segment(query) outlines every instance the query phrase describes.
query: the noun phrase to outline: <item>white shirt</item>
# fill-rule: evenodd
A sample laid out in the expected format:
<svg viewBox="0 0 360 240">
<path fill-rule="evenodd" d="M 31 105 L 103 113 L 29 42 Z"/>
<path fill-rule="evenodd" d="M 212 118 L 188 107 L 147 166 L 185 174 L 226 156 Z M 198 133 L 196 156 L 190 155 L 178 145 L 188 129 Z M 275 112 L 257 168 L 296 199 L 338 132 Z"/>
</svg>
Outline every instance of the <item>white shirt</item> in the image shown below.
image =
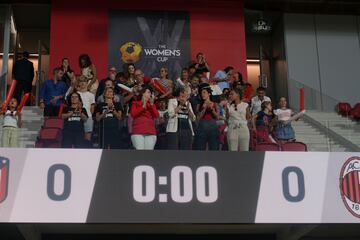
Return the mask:
<svg viewBox="0 0 360 240">
<path fill-rule="evenodd" d="M 236 106 L 236 110 L 235 108 L 235 104 L 228 104 L 229 114 L 229 121 L 228 119 L 229 126 L 241 126 L 239 125 L 246 126 L 247 124 L 246 114 L 246 110 L 248 107 L 248 103 L 242 102 Z"/>
<path fill-rule="evenodd" d="M 291 117 L 293 113 L 291 109 L 276 109 L 274 112 L 274 113 L 278 118 L 279 121 L 288 121 Z"/>
<path fill-rule="evenodd" d="M 256 96 L 251 99 L 251 111 L 252 115 L 256 115 L 257 113 L 261 111 L 261 104 L 264 102 L 271 102 L 271 99 L 269 97 L 265 96 L 264 96 L 263 100 L 261 100 L 257 97 L 259 96 Z"/>
<path fill-rule="evenodd" d="M 16 112 L 15 110 L 12 114 L 10 110 L 8 110 L 5 112 L 4 119 L 3 127 L 12 127 L 16 128 L 18 127 L 17 123 L 18 119 L 16 115 L 15 117 Z"/>
<path fill-rule="evenodd" d="M 95 95 L 88 91 L 84 92 L 77 91 L 80 95 L 83 103 L 83 107 L 86 109 L 88 117 L 91 118 L 92 115 L 91 110 L 91 105 L 94 104 L 95 104 Z"/>
</svg>

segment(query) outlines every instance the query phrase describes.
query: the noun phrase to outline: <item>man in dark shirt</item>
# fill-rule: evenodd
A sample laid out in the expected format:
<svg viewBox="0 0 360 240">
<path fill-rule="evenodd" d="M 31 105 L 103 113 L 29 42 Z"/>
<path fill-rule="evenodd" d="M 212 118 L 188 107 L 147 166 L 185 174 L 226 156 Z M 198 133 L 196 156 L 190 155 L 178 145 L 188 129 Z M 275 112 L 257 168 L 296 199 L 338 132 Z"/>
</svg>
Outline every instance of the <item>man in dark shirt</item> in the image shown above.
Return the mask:
<svg viewBox="0 0 360 240">
<path fill-rule="evenodd" d="M 43 85 L 40 92 L 40 108 L 44 109 L 44 116 L 47 117 L 51 117 L 58 116 L 59 109 L 61 104 L 64 103 L 64 98 L 67 91 L 67 87 L 65 83 L 61 80 L 63 76 L 64 73 L 62 69 L 58 68 L 56 68 L 53 73 L 54 73 L 54 79 L 52 80 L 46 80 Z"/>
<path fill-rule="evenodd" d="M 196 56 L 196 62 L 195 62 L 189 67 L 192 67 L 196 69 L 195 74 L 199 75 L 203 75 L 205 73 L 210 72 L 210 68 L 205 57 L 203 53 L 198 53 Z"/>
<path fill-rule="evenodd" d="M 31 93 L 32 89 L 32 82 L 34 78 L 34 69 L 33 64 L 32 62 L 28 60 L 29 56 L 29 53 L 25 51 L 21 59 L 15 62 L 13 69 L 13 78 L 18 81 L 15 89 L 14 96 L 17 100 L 19 102 L 21 101 L 22 95 L 22 94 Z M 26 103 L 26 106 L 29 106 L 31 101 L 29 97 Z"/>
</svg>

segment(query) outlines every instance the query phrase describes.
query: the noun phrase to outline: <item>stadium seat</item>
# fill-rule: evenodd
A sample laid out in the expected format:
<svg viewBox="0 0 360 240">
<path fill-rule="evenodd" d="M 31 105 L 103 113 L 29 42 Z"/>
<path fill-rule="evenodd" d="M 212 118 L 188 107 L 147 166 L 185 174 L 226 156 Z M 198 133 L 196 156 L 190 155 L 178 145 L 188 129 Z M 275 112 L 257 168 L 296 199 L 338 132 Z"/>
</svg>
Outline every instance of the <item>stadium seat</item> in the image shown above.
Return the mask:
<svg viewBox="0 0 360 240">
<path fill-rule="evenodd" d="M 54 128 L 63 129 L 63 127 L 64 123 L 62 119 L 58 118 L 47 118 L 49 119 L 45 119 L 44 123 L 43 128 Z"/>
<path fill-rule="evenodd" d="M 53 141 L 60 142 L 61 138 L 61 130 L 57 128 L 44 128 L 40 130 L 39 139 L 43 141 Z"/>
<path fill-rule="evenodd" d="M 355 108 L 351 109 L 350 114 L 351 117 L 355 119 L 360 119 L 360 103 L 358 103 L 353 107 Z"/>
<path fill-rule="evenodd" d="M 279 151 L 281 150 L 279 145 L 275 143 L 258 143 L 255 147 L 255 151 Z"/>
<path fill-rule="evenodd" d="M 282 151 L 293 151 L 306 152 L 307 150 L 307 145 L 301 142 L 287 142 L 282 145 Z"/>
<path fill-rule="evenodd" d="M 351 105 L 349 103 L 345 102 L 340 102 L 336 105 L 336 109 L 337 113 L 338 113 L 343 116 L 349 116 L 351 109 Z"/>
</svg>

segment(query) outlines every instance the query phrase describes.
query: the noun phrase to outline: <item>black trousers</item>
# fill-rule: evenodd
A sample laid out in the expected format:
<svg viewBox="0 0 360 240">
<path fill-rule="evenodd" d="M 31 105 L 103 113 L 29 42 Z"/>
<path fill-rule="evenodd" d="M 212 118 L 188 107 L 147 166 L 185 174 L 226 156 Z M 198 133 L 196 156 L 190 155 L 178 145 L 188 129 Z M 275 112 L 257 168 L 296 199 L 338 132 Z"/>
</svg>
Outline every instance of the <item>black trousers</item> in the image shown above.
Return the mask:
<svg viewBox="0 0 360 240">
<path fill-rule="evenodd" d="M 16 98 L 18 102 L 19 105 L 21 100 L 23 94 L 30 93 L 31 95 L 32 89 L 32 82 L 23 82 L 18 81 L 16 85 L 16 87 L 14 93 L 14 98 Z M 29 97 L 25 104 L 25 106 L 30 106 L 31 102 L 31 97 Z"/>
<path fill-rule="evenodd" d="M 199 125 L 197 131 L 197 150 L 206 150 L 206 146 L 208 145 L 208 149 L 211 150 L 219 150 L 219 130 L 215 120 L 208 120 L 210 121 L 204 120 L 200 120 Z"/>
<path fill-rule="evenodd" d="M 191 150 L 192 148 L 193 137 L 192 134 L 191 129 L 177 129 L 179 130 L 175 133 L 167 133 L 167 146 L 169 150 Z"/>
<path fill-rule="evenodd" d="M 71 130 L 63 129 L 62 134 L 63 134 L 62 139 L 62 148 L 83 148 L 88 144 L 85 144 L 84 133 L 84 131 L 75 131 Z"/>
</svg>

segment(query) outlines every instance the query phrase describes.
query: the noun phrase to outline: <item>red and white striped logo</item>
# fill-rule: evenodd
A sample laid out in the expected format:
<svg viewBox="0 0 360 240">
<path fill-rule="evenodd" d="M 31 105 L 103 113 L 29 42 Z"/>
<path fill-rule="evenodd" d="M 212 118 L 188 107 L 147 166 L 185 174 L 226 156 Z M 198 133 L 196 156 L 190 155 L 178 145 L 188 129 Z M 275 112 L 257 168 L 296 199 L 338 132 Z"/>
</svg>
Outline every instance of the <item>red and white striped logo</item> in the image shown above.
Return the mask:
<svg viewBox="0 0 360 240">
<path fill-rule="evenodd" d="M 354 216 L 360 218 L 360 157 L 351 157 L 346 161 L 341 170 L 340 177 L 340 188 L 342 199 L 346 207 L 350 212 Z"/>
<path fill-rule="evenodd" d="M 5 201 L 6 197 L 7 197 L 8 189 L 9 169 L 9 159 L 5 158 L 0 156 L 0 203 L 4 201 Z"/>
</svg>

